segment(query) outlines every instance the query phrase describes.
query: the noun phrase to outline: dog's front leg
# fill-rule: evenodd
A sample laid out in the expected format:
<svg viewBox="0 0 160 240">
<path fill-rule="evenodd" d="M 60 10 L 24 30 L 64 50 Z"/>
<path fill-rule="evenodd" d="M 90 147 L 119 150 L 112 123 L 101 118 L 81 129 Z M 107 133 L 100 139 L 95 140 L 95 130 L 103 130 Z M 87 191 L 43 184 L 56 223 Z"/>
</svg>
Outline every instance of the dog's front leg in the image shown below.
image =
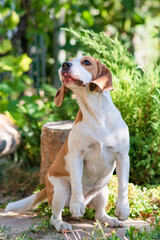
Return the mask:
<svg viewBox="0 0 160 240">
<path fill-rule="evenodd" d="M 77 157 L 73 157 L 73 154 L 70 159 L 70 168 L 71 186 L 71 194 L 70 207 L 70 211 L 73 217 L 79 218 L 79 217 L 83 216 L 84 212 L 85 212 L 84 199 L 83 193 L 82 190 L 82 183 L 83 165 L 83 158 L 77 155 L 75 156 Z"/>
<path fill-rule="evenodd" d="M 128 154 L 117 154 L 116 157 L 116 169 L 118 180 L 119 185 L 118 188 L 118 196 L 117 200 L 115 213 L 118 218 L 122 220 L 124 220 L 128 218 L 130 210 L 129 208 L 128 195 L 128 189 L 129 171 L 129 158 Z"/>
</svg>

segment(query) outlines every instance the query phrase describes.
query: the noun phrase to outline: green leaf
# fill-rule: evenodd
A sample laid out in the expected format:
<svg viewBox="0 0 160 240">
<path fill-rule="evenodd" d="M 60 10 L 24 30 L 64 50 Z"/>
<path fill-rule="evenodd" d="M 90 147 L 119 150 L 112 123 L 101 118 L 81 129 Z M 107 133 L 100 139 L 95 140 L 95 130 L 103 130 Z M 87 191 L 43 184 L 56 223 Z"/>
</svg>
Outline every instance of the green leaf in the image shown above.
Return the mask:
<svg viewBox="0 0 160 240">
<path fill-rule="evenodd" d="M 43 83 L 42 88 L 45 92 L 51 93 L 49 94 L 55 95 L 57 90 L 48 84 L 44 84 Z"/>
<path fill-rule="evenodd" d="M 25 72 L 28 71 L 30 67 L 30 63 L 32 62 L 31 58 L 26 55 L 28 54 L 22 54 L 21 56 L 15 57 L 11 55 L 2 57 L 0 63 L 0 70 L 1 72 L 6 71 L 11 71 L 14 77 L 18 76 L 17 77 L 22 75 L 24 71 Z"/>
<path fill-rule="evenodd" d="M 7 28 L 12 30 L 17 26 L 20 21 L 19 15 L 14 11 L 11 11 L 9 15 L 4 19 L 4 24 Z"/>
<path fill-rule="evenodd" d="M 12 50 L 12 47 L 11 40 L 5 39 L 1 41 L 0 44 L 0 54 L 3 54 L 7 52 Z"/>
<path fill-rule="evenodd" d="M 23 72 L 27 72 L 29 70 L 31 62 L 32 62 L 32 59 L 30 57 L 29 58 L 27 54 L 25 54 L 21 55 L 21 56 L 17 58 L 17 60 L 19 63 L 19 65 L 21 69 Z"/>
<path fill-rule="evenodd" d="M 0 11 L 0 21 L 4 20 L 4 19 L 8 14 L 9 16 L 10 10 L 10 8 L 4 7 L 6 8 L 2 8 L 1 6 Z"/>
<path fill-rule="evenodd" d="M 4 83 L 0 83 L 0 92 L 10 94 L 12 93 L 12 89 L 8 84 Z"/>
<path fill-rule="evenodd" d="M 82 13 L 82 18 L 87 22 L 89 26 L 93 26 L 94 24 L 94 20 L 90 12 L 86 10 L 85 9 Z"/>
<path fill-rule="evenodd" d="M 0 69 L 1 73 L 3 71 L 12 71 L 15 65 L 15 57 L 10 55 L 8 56 L 1 57 L 0 65 Z"/>
<path fill-rule="evenodd" d="M 21 79 L 16 79 L 16 80 L 10 83 L 10 85 L 15 92 L 19 92 L 20 93 L 24 91 L 28 88 L 27 85 L 22 82 Z"/>
</svg>

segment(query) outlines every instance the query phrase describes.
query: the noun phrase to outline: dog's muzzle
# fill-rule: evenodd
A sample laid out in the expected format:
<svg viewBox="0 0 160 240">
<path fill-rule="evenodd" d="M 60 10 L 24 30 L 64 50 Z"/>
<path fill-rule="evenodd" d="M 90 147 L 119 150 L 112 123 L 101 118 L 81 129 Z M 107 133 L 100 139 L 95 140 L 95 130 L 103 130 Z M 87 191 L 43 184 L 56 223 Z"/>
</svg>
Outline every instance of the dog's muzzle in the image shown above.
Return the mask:
<svg viewBox="0 0 160 240">
<path fill-rule="evenodd" d="M 73 84 L 73 83 L 78 86 L 83 86 L 84 88 L 85 84 L 84 85 L 83 81 L 80 80 L 73 77 L 71 73 L 71 68 L 73 64 L 70 62 L 65 62 L 62 64 L 62 68 L 61 73 L 63 77 L 62 81 L 64 84 L 69 83 L 69 82 Z"/>
</svg>

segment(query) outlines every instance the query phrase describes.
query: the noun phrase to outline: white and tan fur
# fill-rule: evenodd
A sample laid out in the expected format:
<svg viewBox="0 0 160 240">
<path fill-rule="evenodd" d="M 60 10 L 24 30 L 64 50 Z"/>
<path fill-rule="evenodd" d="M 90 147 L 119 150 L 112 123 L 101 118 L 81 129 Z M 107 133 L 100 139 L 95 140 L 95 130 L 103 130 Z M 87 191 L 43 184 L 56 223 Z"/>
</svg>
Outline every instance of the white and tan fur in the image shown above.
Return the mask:
<svg viewBox="0 0 160 240">
<path fill-rule="evenodd" d="M 120 113 L 113 103 L 110 94 L 110 90 L 113 90 L 112 83 L 112 78 L 110 70 L 96 59 L 88 56 L 83 57 L 75 58 L 63 64 L 59 71 L 59 74 L 62 85 L 55 97 L 55 102 L 57 106 L 61 106 L 66 92 L 70 89 L 74 92 L 80 108 L 70 133 L 64 144 L 57 155 L 55 160 L 48 172 L 46 179 L 46 188 L 38 193 L 18 202 L 8 204 L 5 211 L 14 211 L 21 212 L 32 207 L 47 198 L 52 210 L 51 224 L 55 227 L 57 231 L 68 230 L 72 229 L 71 225 L 62 220 L 62 211 L 64 207 L 69 207 L 73 217 L 78 218 L 83 216 L 86 206 L 96 209 L 95 218 L 103 223 L 107 223 L 112 227 L 122 227 L 123 223 L 116 218 L 108 216 L 105 211 L 105 207 L 108 199 L 108 191 L 107 186 L 115 168 L 117 173 L 119 185 L 118 190 L 118 195 L 115 214 L 121 220 L 127 219 L 129 215 L 128 190 L 129 164 L 129 135 L 128 128 L 122 118 Z"/>
<path fill-rule="evenodd" d="M 18 131 L 10 118 L 9 118 L 3 114 L 0 114 L 0 158 L 8 154 L 9 154 L 13 153 L 16 148 L 20 142 L 20 135 Z"/>
</svg>

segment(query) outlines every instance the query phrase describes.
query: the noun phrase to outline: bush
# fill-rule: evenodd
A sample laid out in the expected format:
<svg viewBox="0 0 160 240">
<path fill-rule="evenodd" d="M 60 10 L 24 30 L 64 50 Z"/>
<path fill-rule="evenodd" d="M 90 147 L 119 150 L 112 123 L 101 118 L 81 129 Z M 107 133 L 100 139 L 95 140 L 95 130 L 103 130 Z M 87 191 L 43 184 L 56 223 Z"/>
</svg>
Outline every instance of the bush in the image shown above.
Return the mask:
<svg viewBox="0 0 160 240">
<path fill-rule="evenodd" d="M 113 78 L 114 91 L 111 93 L 113 101 L 120 111 L 130 130 L 130 163 L 131 167 L 130 174 L 130 181 L 136 184 L 155 184 L 159 182 L 160 178 L 160 133 L 159 135 L 160 127 L 160 120 L 159 116 L 160 110 L 160 84 L 159 80 L 160 74 L 160 66 L 147 65 L 144 69 L 136 65 L 134 58 L 123 46 L 116 36 L 115 38 L 109 38 L 104 32 L 98 33 L 87 30 L 82 30 L 80 33 L 70 29 L 68 30 L 82 45 L 82 50 L 85 55 L 90 55 L 98 59 L 110 68 L 112 72 Z"/>
<path fill-rule="evenodd" d="M 159 196 L 160 189 L 160 185 L 156 187 L 144 188 L 146 187 L 141 188 L 141 187 L 132 183 L 129 183 L 128 192 L 128 196 L 130 208 L 130 217 L 135 218 L 140 217 L 144 219 L 151 217 L 153 215 L 160 215 L 160 208 L 159 210 L 160 202 L 160 194 Z M 112 176 L 111 180 L 109 184 L 109 193 L 110 191 L 109 199 L 108 203 L 106 207 L 106 210 L 108 214 L 114 216 L 115 209 L 116 205 L 116 201 L 118 193 L 118 180 L 116 176 Z"/>
</svg>

